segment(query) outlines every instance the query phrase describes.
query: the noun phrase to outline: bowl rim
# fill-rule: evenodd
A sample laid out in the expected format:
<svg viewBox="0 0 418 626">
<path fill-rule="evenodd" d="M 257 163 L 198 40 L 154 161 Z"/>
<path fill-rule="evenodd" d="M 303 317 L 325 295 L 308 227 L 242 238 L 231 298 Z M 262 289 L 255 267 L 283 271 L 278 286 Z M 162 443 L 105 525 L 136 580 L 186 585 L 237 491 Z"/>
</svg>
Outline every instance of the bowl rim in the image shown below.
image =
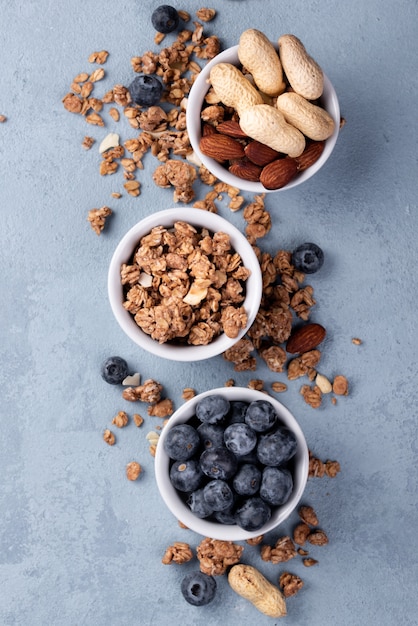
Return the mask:
<svg viewBox="0 0 418 626">
<path fill-rule="evenodd" d="M 213 389 L 200 393 L 177 409 L 161 432 L 156 450 L 155 463 L 155 476 L 160 495 L 168 508 L 174 516 L 189 528 L 198 534 L 216 539 L 231 541 L 244 540 L 264 534 L 274 529 L 287 519 L 300 502 L 307 483 L 309 464 L 309 451 L 304 434 L 297 420 L 287 407 L 274 398 L 260 391 L 242 387 L 221 388 Z M 248 532 L 236 525 L 226 525 L 197 518 L 184 503 L 170 482 L 168 474 L 170 460 L 164 449 L 164 442 L 170 428 L 176 424 L 186 422 L 193 416 L 196 405 L 203 397 L 216 394 L 224 395 L 228 400 L 233 401 L 239 400 L 251 402 L 255 400 L 266 399 L 273 405 L 281 421 L 296 434 L 298 443 L 295 459 L 296 463 L 295 471 L 296 477 L 295 482 L 297 486 L 287 503 L 274 512 L 271 518 L 262 528 L 252 532 Z"/>
<path fill-rule="evenodd" d="M 222 62 L 235 64 L 239 63 L 238 56 L 238 44 L 225 50 L 209 61 L 198 75 L 192 86 L 188 98 L 186 110 L 186 122 L 190 143 L 196 155 L 207 169 L 221 180 L 240 189 L 257 193 L 275 193 L 288 190 L 301 184 L 309 179 L 320 170 L 330 156 L 335 146 L 339 134 L 340 118 L 340 110 L 338 98 L 334 88 L 327 75 L 323 71 L 324 81 L 324 89 L 321 98 L 330 102 L 326 109 L 333 118 L 335 123 L 334 133 L 325 141 L 325 147 L 319 159 L 309 168 L 297 174 L 295 178 L 282 188 L 274 190 L 266 189 L 262 184 L 241 179 L 233 175 L 214 159 L 203 154 L 199 147 L 200 135 L 200 113 L 205 96 L 210 86 L 208 81 L 211 69 L 215 65 Z M 278 45 L 272 42 L 277 51 Z M 197 120 L 197 112 L 199 112 L 199 117 Z"/>
<path fill-rule="evenodd" d="M 260 305 L 262 294 L 262 286 L 261 269 L 254 250 L 243 234 L 230 222 L 219 215 L 194 208 L 180 208 L 165 209 L 149 215 L 138 222 L 127 231 L 118 244 L 111 258 L 108 273 L 108 296 L 112 311 L 121 328 L 137 345 L 151 353 L 166 359 L 184 362 L 204 360 L 222 353 L 241 339 L 246 333 L 256 317 Z M 224 332 L 208 345 L 202 346 L 178 346 L 170 344 L 161 344 L 142 331 L 135 322 L 132 315 L 122 307 L 123 288 L 120 278 L 120 268 L 122 264 L 128 262 L 140 238 L 158 225 L 169 226 L 176 221 L 185 221 L 199 228 L 206 228 L 212 232 L 226 232 L 230 237 L 231 245 L 240 255 L 245 266 L 252 270 L 246 282 L 247 293 L 243 305 L 247 311 L 248 321 L 246 327 L 240 331 L 237 337 L 233 339 L 227 337 Z"/>
</svg>

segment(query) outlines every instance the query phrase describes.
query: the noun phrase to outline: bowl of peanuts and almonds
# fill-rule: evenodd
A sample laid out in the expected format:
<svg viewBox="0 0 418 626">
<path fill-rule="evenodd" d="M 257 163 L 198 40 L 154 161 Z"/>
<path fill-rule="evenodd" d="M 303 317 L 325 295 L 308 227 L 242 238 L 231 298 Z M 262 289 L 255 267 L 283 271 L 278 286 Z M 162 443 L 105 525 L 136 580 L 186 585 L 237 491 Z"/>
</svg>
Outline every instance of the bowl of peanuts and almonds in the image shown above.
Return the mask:
<svg viewBox="0 0 418 626">
<path fill-rule="evenodd" d="M 276 46 L 261 31 L 250 29 L 242 33 L 239 44 L 220 53 L 206 65 L 195 81 L 189 95 L 186 113 L 187 126 L 190 142 L 197 157 L 208 170 L 220 180 L 232 186 L 255 193 L 264 193 L 290 189 L 308 180 L 326 163 L 334 148 L 339 134 L 340 116 L 339 102 L 333 86 L 318 64 L 307 52 L 302 42 L 295 35 L 281 35 Z"/>
<path fill-rule="evenodd" d="M 203 210 L 187 208 L 172 208 L 149 215 L 130 229 L 118 244 L 110 263 L 108 275 L 108 294 L 111 307 L 117 321 L 122 329 L 137 345 L 151 353 L 166 359 L 185 362 L 202 360 L 221 354 L 242 338 L 255 319 L 261 301 L 262 283 L 260 266 L 254 251 L 244 235 L 228 221 L 220 216 Z"/>
</svg>

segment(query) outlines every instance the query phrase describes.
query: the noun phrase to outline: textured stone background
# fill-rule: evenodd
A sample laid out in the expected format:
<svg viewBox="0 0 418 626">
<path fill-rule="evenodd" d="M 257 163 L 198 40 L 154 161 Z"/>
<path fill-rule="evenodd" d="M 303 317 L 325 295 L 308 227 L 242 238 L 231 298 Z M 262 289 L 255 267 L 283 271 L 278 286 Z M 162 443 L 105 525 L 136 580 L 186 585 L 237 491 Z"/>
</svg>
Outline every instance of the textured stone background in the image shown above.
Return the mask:
<svg viewBox="0 0 418 626">
<path fill-rule="evenodd" d="M 171 364 L 142 352 L 125 337 L 111 314 L 106 293 L 107 267 L 115 246 L 127 229 L 144 215 L 172 206 L 172 191 L 156 188 L 150 176 L 157 162 L 147 156 L 141 179 L 142 196 L 112 201 L 109 193 L 122 188 L 122 174 L 100 178 L 97 145 L 107 132 L 118 131 L 123 139 L 135 136 L 125 120 L 96 129 L 63 109 L 61 101 L 76 73 L 91 70 L 87 57 L 95 50 L 108 49 L 107 76 L 97 93 L 133 78 L 129 58 L 155 48 L 149 17 L 158 2 L 93 0 L 72 2 L 0 0 L 0 112 L 9 119 L 0 126 L 1 408 L 0 471 L 0 623 L 9 626 L 69 626 L 196 625 L 274 623 L 230 590 L 225 579 L 219 579 L 219 593 L 213 604 L 199 610 L 186 604 L 179 593 L 180 578 L 195 565 L 163 567 L 160 557 L 173 540 L 185 540 L 195 547 L 201 538 L 180 528 L 159 498 L 145 436 L 159 421 L 150 417 L 139 431 L 132 425 L 120 432 L 114 449 L 103 444 L 102 433 L 118 410 L 133 408 L 121 399 L 120 390 L 105 384 L 98 375 L 102 360 L 113 353 L 126 357 L 132 369 L 161 381 L 178 407 L 185 385 L 203 391 L 234 377 L 241 386 L 257 375 L 269 384 L 279 377 L 260 366 L 256 373 L 236 374 L 221 357 L 196 364 Z M 310 446 L 319 457 L 339 459 L 343 472 L 334 480 L 309 481 L 304 501 L 314 505 L 331 544 L 311 551 L 321 563 L 308 570 L 297 560 L 286 567 L 305 578 L 304 591 L 289 600 L 286 623 L 318 626 L 413 625 L 417 618 L 417 418 L 416 411 L 417 209 L 417 3 L 413 0 L 336 3 L 330 1 L 212 0 L 219 16 L 206 29 L 219 35 L 224 47 L 235 44 L 243 29 L 257 27 L 273 39 L 288 31 L 299 36 L 333 81 L 346 122 L 333 155 L 321 172 L 302 187 L 268 196 L 265 203 L 273 218 L 273 230 L 260 245 L 271 251 L 311 240 L 323 246 L 327 261 L 323 270 L 312 278 L 317 304 L 312 318 L 328 327 L 321 368 L 329 377 L 342 372 L 350 379 L 351 395 L 314 411 L 303 403 L 297 380 L 280 398 L 299 419 Z M 89 209 L 109 204 L 115 213 L 99 239 L 85 221 Z M 245 547 L 244 556 L 274 582 L 283 568 L 261 562 L 256 549 Z M 135 484 L 125 480 L 124 465 L 135 458 L 144 465 L 144 473 Z M 218 211 L 244 229 L 242 213 L 231 214 L 224 200 Z M 87 154 L 80 146 L 85 133 L 98 141 Z M 194 13 L 202 4 L 184 0 L 177 6 Z M 294 519 L 267 538 L 271 542 L 294 525 Z M 352 346 L 352 336 L 362 337 L 363 346 Z"/>
</svg>

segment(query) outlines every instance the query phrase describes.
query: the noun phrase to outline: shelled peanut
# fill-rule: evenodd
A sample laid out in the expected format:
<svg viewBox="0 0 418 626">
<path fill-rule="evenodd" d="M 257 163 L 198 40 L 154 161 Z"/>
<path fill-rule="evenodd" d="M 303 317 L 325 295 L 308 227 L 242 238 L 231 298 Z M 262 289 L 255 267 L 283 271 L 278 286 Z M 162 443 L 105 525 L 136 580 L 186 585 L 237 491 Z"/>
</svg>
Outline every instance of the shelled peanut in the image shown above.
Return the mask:
<svg viewBox="0 0 418 626">
<path fill-rule="evenodd" d="M 324 82 L 322 69 L 308 54 L 299 39 L 293 35 L 282 35 L 278 41 L 278 51 L 262 32 L 255 29 L 248 29 L 241 34 L 238 49 L 239 67 L 229 63 L 218 63 L 211 69 L 209 78 L 214 98 L 223 108 L 222 120 L 214 120 L 204 126 L 200 143 L 201 151 L 224 165 L 233 174 L 242 179 L 261 183 L 266 189 L 273 190 L 285 186 L 300 172 L 313 165 L 321 156 L 327 139 L 333 134 L 335 127 L 334 119 L 321 105 L 319 99 L 323 92 Z"/>
</svg>

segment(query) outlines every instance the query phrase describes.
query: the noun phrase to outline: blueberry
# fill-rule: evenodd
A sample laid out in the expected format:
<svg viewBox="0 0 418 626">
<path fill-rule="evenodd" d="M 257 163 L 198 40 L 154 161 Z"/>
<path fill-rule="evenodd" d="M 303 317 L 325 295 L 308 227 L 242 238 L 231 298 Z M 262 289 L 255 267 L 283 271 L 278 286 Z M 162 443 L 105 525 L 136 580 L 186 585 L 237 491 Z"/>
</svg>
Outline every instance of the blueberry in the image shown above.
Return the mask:
<svg viewBox="0 0 418 626">
<path fill-rule="evenodd" d="M 175 489 L 184 492 L 191 492 L 196 490 L 200 485 L 203 478 L 203 474 L 197 461 L 193 459 L 185 461 L 175 461 L 170 469 L 170 480 Z"/>
<path fill-rule="evenodd" d="M 254 464 L 246 463 L 241 465 L 233 478 L 232 483 L 233 488 L 237 494 L 246 496 L 255 495 L 259 490 L 261 479 L 261 471 Z"/>
<path fill-rule="evenodd" d="M 207 423 L 202 423 L 197 429 L 198 434 L 200 438 L 202 444 L 205 449 L 224 446 L 224 428 L 219 425 Z"/>
<path fill-rule="evenodd" d="M 176 9 L 169 5 L 162 5 L 157 7 L 152 14 L 151 19 L 153 27 L 159 32 L 165 34 L 169 33 L 175 30 L 179 23 L 179 15 Z"/>
<path fill-rule="evenodd" d="M 222 447 L 205 450 L 200 457 L 200 467 L 204 474 L 209 477 L 223 480 L 227 480 L 233 476 L 237 469 L 237 460 L 234 454 L 226 448 Z"/>
<path fill-rule="evenodd" d="M 218 522 L 222 524 L 231 525 L 235 525 L 235 513 L 234 504 L 227 509 L 223 511 L 214 511 L 213 516 L 216 520 Z"/>
<path fill-rule="evenodd" d="M 322 267 L 324 260 L 324 254 L 321 248 L 315 244 L 307 242 L 301 245 L 294 250 L 292 254 L 292 263 L 295 267 L 297 269 L 307 274 L 311 274 L 316 272 Z"/>
<path fill-rule="evenodd" d="M 230 410 L 228 416 L 228 424 L 236 423 L 240 423 L 245 421 L 245 414 L 248 407 L 248 403 L 241 401 L 232 401 L 230 404 Z"/>
<path fill-rule="evenodd" d="M 200 446 L 200 438 L 195 428 L 188 424 L 179 424 L 172 427 L 168 432 L 164 442 L 164 450 L 171 459 L 184 461 L 190 459 L 198 450 Z"/>
<path fill-rule="evenodd" d="M 204 489 L 202 488 L 192 492 L 187 499 L 187 503 L 194 515 L 202 519 L 210 516 L 213 512 L 213 508 L 208 503 L 205 499 L 204 494 Z"/>
<path fill-rule="evenodd" d="M 247 424 L 257 432 L 265 432 L 271 429 L 275 424 L 277 420 L 277 415 L 271 403 L 264 400 L 257 400 L 250 403 L 246 412 L 245 419 L 246 424 Z"/>
<path fill-rule="evenodd" d="M 290 471 L 286 469 L 280 469 L 276 467 L 266 467 L 263 471 L 260 489 L 260 496 L 264 501 L 273 506 L 277 506 L 285 504 L 288 500 L 293 490 L 293 480 Z"/>
<path fill-rule="evenodd" d="M 229 425 L 225 430 L 224 435 L 225 446 L 236 455 L 245 455 L 251 452 L 255 447 L 257 443 L 257 434 L 252 428 L 245 423 L 237 423 Z"/>
<path fill-rule="evenodd" d="M 215 479 L 206 484 L 203 490 L 203 496 L 209 506 L 215 511 L 222 511 L 228 509 L 233 505 L 234 499 L 233 492 L 226 481 Z"/>
<path fill-rule="evenodd" d="M 297 441 L 293 432 L 283 426 L 271 433 L 264 434 L 259 437 L 257 448 L 257 456 L 259 460 L 263 465 L 272 466 L 279 466 L 291 459 L 296 452 L 297 445 Z"/>
<path fill-rule="evenodd" d="M 215 394 L 213 395 L 205 396 L 196 404 L 196 415 L 200 421 L 212 424 L 219 423 L 229 411 L 230 405 L 229 401 L 225 397 Z"/>
<path fill-rule="evenodd" d="M 163 90 L 163 86 L 159 79 L 154 76 L 148 75 L 140 75 L 132 81 L 128 88 L 133 102 L 138 105 L 147 107 L 155 105 L 160 101 Z"/>
<path fill-rule="evenodd" d="M 202 606 L 207 604 L 212 601 L 215 596 L 217 585 L 215 578 L 200 571 L 196 571 L 188 574 L 183 578 L 181 585 L 181 592 L 186 601 L 195 606 Z"/>
<path fill-rule="evenodd" d="M 271 510 L 268 504 L 258 496 L 252 497 L 245 500 L 242 505 L 238 508 L 235 514 L 235 518 L 236 524 L 245 530 L 252 532 L 258 530 L 268 522 L 271 516 Z"/>
<path fill-rule="evenodd" d="M 117 384 L 121 384 L 128 375 L 129 374 L 127 362 L 123 358 L 116 356 L 110 357 L 102 364 L 101 371 L 101 376 L 107 383 L 115 385 Z"/>
</svg>

